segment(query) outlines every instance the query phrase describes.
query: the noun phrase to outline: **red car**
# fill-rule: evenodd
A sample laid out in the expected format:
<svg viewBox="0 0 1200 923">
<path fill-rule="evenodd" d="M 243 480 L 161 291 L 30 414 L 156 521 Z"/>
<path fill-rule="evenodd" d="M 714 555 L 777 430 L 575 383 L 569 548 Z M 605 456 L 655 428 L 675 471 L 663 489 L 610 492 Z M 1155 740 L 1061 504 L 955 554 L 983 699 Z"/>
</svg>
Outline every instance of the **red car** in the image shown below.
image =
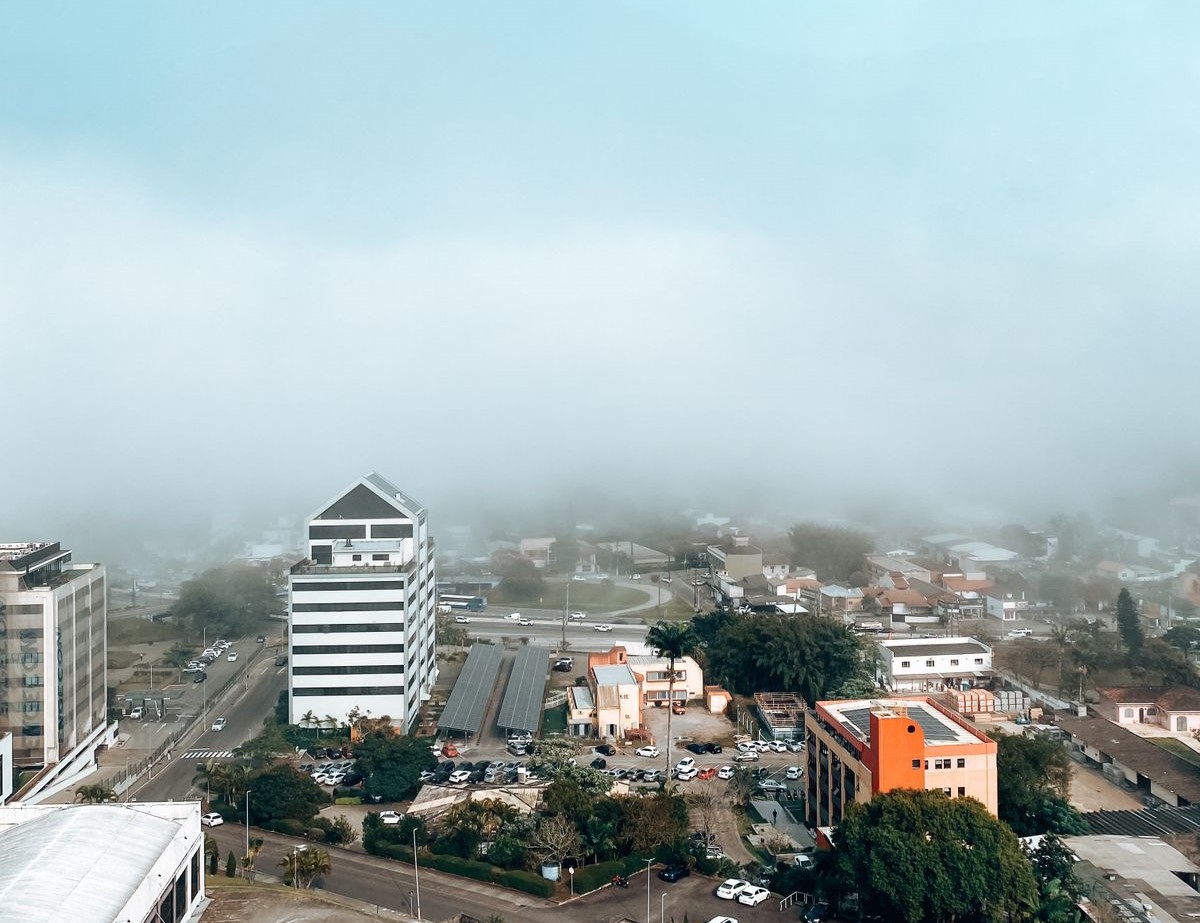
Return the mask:
<svg viewBox="0 0 1200 923">
<path fill-rule="evenodd" d="M 699 771 L 698 778 L 701 780 L 709 780 L 715 777 L 717 773 L 716 767 L 707 767 Z"/>
<path fill-rule="evenodd" d="M 686 711 L 685 707 L 681 704 L 677 703 L 672 703 L 672 713 L 675 715 L 684 715 Z"/>
<path fill-rule="evenodd" d="M 442 756 L 449 758 L 455 758 L 459 756 L 459 753 L 456 747 L 451 743 L 446 743 L 442 749 Z"/>
</svg>

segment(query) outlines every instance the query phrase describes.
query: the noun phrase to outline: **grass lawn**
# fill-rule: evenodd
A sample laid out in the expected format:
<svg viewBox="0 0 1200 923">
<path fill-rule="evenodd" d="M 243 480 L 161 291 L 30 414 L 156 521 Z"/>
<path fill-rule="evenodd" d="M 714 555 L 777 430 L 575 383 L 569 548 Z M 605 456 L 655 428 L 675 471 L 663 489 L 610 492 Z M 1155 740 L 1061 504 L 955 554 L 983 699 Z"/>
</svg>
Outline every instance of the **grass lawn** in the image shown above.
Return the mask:
<svg viewBox="0 0 1200 923">
<path fill-rule="evenodd" d="M 1200 754 L 1181 741 L 1171 738 L 1156 738 L 1148 738 L 1151 742 L 1196 766 L 1200 766 Z"/>
<path fill-rule="evenodd" d="M 589 582 L 571 582 L 569 609 L 592 613 L 602 613 L 632 607 L 645 602 L 649 593 L 641 589 Z M 504 587 L 498 587 L 487 596 L 489 605 L 551 609 L 563 609 L 567 607 L 567 584 L 563 581 L 546 582 L 536 595 L 517 597 L 505 592 Z"/>
<path fill-rule="evenodd" d="M 558 733 L 566 733 L 567 727 L 567 709 L 566 704 L 550 709 L 544 710 L 543 728 L 542 732 L 544 736 Z"/>
<path fill-rule="evenodd" d="M 124 618 L 126 619 L 110 620 L 107 627 L 108 644 L 110 648 L 114 646 L 167 641 L 183 640 L 186 634 L 184 627 L 168 623 L 157 623 L 137 618 Z"/>
</svg>

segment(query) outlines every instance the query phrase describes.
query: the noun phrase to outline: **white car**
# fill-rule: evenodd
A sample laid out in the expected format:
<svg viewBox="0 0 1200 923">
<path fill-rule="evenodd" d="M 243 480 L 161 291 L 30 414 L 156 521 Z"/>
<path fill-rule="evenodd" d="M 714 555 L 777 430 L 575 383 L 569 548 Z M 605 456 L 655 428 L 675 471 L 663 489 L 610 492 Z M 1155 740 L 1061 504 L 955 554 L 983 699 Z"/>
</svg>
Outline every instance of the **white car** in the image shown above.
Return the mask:
<svg viewBox="0 0 1200 923">
<path fill-rule="evenodd" d="M 785 775 L 787 780 L 798 780 L 801 778 L 803 771 L 801 767 L 797 766 L 792 766 L 787 768 Z"/>
<path fill-rule="evenodd" d="M 717 916 L 708 921 L 708 923 L 738 923 L 738 921 L 734 918 L 726 916 Z"/>
<path fill-rule="evenodd" d="M 788 752 L 787 744 L 781 741 L 770 741 L 769 746 L 770 750 L 774 752 L 783 753 Z"/>
<path fill-rule="evenodd" d="M 459 784 L 466 783 L 469 779 L 471 772 L 468 770 L 457 770 L 448 777 L 449 784 Z"/>
<path fill-rule="evenodd" d="M 471 621 L 469 617 L 463 616 L 455 616 L 455 622 L 459 624 L 470 624 Z"/>
<path fill-rule="evenodd" d="M 788 742 L 788 749 L 792 752 L 803 752 L 806 748 L 806 743 L 802 740 Z"/>
<path fill-rule="evenodd" d="M 239 656 L 237 652 L 230 652 L 227 656 L 227 661 L 232 663 L 237 661 Z"/>
<path fill-rule="evenodd" d="M 586 578 L 582 576 L 577 575 L 572 577 L 572 582 L 586 582 Z"/>
<path fill-rule="evenodd" d="M 644 746 L 635 751 L 636 756 L 650 758 L 656 758 L 660 755 L 657 746 Z"/>
<path fill-rule="evenodd" d="M 729 900 L 733 900 L 744 890 L 751 886 L 748 881 L 737 879 L 728 879 L 718 886 L 715 893 L 718 898 Z"/>
<path fill-rule="evenodd" d="M 598 632 L 612 632 L 612 626 L 607 624 L 599 624 L 594 626 L 594 630 Z"/>
<path fill-rule="evenodd" d="M 222 717 L 215 720 L 211 727 L 211 730 L 218 732 L 223 730 L 227 723 L 227 718 Z"/>
<path fill-rule="evenodd" d="M 213 812 L 202 815 L 201 821 L 202 825 L 212 827 L 224 824 L 223 817 L 218 813 Z"/>
<path fill-rule="evenodd" d="M 340 785 L 346 779 L 346 773 L 339 771 L 325 775 L 325 784 L 332 786 Z"/>
<path fill-rule="evenodd" d="M 570 612 L 570 620 L 582 620 L 586 619 L 586 614 L 581 611 Z"/>
<path fill-rule="evenodd" d="M 505 620 L 515 621 L 523 618 L 519 612 L 515 612 L 505 616 Z"/>
<path fill-rule="evenodd" d="M 698 775 L 699 771 L 693 767 L 689 769 L 677 770 L 675 772 L 675 776 L 678 781 L 686 782 L 695 779 Z"/>
<path fill-rule="evenodd" d="M 518 624 L 521 626 L 530 626 L 534 624 L 531 619 L 521 617 L 523 618 L 518 619 Z"/>
<path fill-rule="evenodd" d="M 723 780 L 729 780 L 733 778 L 735 774 L 735 770 L 733 766 L 725 765 L 720 767 L 717 773 L 717 778 Z"/>
<path fill-rule="evenodd" d="M 402 813 L 391 810 L 386 810 L 379 813 L 380 821 L 385 825 L 398 825 L 404 817 Z"/>
<path fill-rule="evenodd" d="M 694 758 L 690 757 L 684 757 L 678 761 L 675 767 L 675 771 L 678 772 L 694 769 L 696 765 Z"/>
<path fill-rule="evenodd" d="M 738 902 L 750 906 L 755 906 L 767 899 L 770 895 L 770 891 L 766 888 L 754 886 L 750 886 L 742 891 L 737 898 Z"/>
<path fill-rule="evenodd" d="M 758 789 L 765 792 L 778 792 L 787 791 L 787 784 L 773 779 L 764 779 L 758 783 Z"/>
<path fill-rule="evenodd" d="M 757 745 L 752 741 L 742 741 L 737 743 L 736 748 L 739 752 L 745 753 L 746 752 L 757 751 Z"/>
<path fill-rule="evenodd" d="M 734 762 L 759 762 L 759 757 L 758 753 L 755 749 L 750 751 L 736 754 L 733 758 Z"/>
</svg>

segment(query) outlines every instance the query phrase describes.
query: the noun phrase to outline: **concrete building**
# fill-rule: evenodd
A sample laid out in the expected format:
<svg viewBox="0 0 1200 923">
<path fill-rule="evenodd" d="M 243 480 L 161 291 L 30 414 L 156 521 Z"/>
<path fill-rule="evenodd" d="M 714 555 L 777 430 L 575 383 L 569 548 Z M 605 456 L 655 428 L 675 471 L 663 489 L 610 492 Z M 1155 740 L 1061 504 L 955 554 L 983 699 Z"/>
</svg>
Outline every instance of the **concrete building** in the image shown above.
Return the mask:
<svg viewBox="0 0 1200 923">
<path fill-rule="evenodd" d="M 569 695 L 569 724 L 583 724 L 583 714 L 591 710 L 595 735 L 603 738 L 626 737 L 630 730 L 644 730 L 643 708 L 664 706 L 669 701 L 684 703 L 705 698 L 703 671 L 694 659 L 686 657 L 676 659 L 674 685 L 672 690 L 668 659 L 648 654 L 629 654 L 625 646 L 616 646 L 606 652 L 590 654 L 588 660 L 589 695 Z"/>
<path fill-rule="evenodd" d="M 735 536 L 730 544 L 708 545 L 707 555 L 714 574 L 720 576 L 725 576 L 731 581 L 739 581 L 752 575 L 761 577 L 763 573 L 763 556 L 760 548 L 751 545 L 747 536 Z"/>
<path fill-rule="evenodd" d="M 996 742 L 926 696 L 818 702 L 806 717 L 807 765 L 807 793 L 806 818 L 810 828 L 836 826 L 850 803 L 869 801 L 873 796 L 897 789 L 941 790 L 951 797 L 973 797 L 995 815 L 997 808 Z"/>
<path fill-rule="evenodd" d="M 1152 725 L 1174 732 L 1190 734 L 1200 729 L 1200 690 L 1180 685 L 1168 686 L 1105 687 L 1097 689 L 1099 700 L 1094 708 L 1100 715 L 1121 726 Z"/>
<path fill-rule="evenodd" d="M 397 727 L 410 729 L 435 680 L 436 588 L 433 547 L 424 508 L 376 473 L 364 476 L 309 517 L 306 527 L 308 558 L 293 567 L 289 576 L 289 721 L 303 724 L 305 714 L 348 720 L 353 712 L 378 718 L 388 716 Z"/>
<path fill-rule="evenodd" d="M 595 723 L 598 736 L 604 739 L 624 739 L 630 730 L 643 728 L 641 691 L 636 677 L 627 664 L 602 664 L 588 669 L 595 706 Z"/>
<path fill-rule="evenodd" d="M 670 683 L 670 659 L 647 655 L 628 655 L 625 661 L 634 672 L 638 680 L 644 703 L 651 706 L 672 700 L 683 703 L 700 699 L 704 692 L 704 677 L 702 669 L 693 658 L 684 656 L 675 660 L 675 675 L 673 688 Z"/>
<path fill-rule="evenodd" d="M 107 723 L 106 692 L 106 575 L 100 564 L 73 565 L 70 552 L 55 542 L 0 544 L 0 732 L 11 733 L 11 761 L 18 768 L 46 768 L 31 790 L 44 790 L 69 777 L 91 769 L 97 749 L 114 741 L 116 727 Z"/>
<path fill-rule="evenodd" d="M 204 840 L 201 831 L 199 801 L 163 803 L 133 803 L 118 805 L 18 805 L 0 808 L 0 918 L 25 923 L 114 923 L 145 923 L 177 923 L 197 919 L 205 899 Z"/>
<path fill-rule="evenodd" d="M 990 647 L 977 639 L 964 637 L 890 640 L 877 642 L 879 653 L 878 682 L 891 692 L 916 692 L 939 691 L 948 687 L 958 688 L 982 685 L 993 676 L 993 653 Z"/>
</svg>

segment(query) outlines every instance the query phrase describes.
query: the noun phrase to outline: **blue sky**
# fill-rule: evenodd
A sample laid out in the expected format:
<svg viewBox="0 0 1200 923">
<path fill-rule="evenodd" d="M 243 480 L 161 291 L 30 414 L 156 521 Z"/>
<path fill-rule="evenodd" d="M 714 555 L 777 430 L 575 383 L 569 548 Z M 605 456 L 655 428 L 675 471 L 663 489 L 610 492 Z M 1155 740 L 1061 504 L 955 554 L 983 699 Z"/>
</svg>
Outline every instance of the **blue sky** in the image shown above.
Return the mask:
<svg viewBox="0 0 1200 923">
<path fill-rule="evenodd" d="M 165 499 L 184 476 L 198 502 L 244 494 L 303 509 L 372 467 L 416 494 L 448 499 L 502 489 L 524 497 L 586 483 L 618 493 L 700 495 L 804 508 L 851 496 L 905 493 L 933 500 L 955 483 L 963 506 L 982 510 L 1089 505 L 1102 490 L 1135 490 L 1148 462 L 1107 450 L 1117 429 L 1171 463 L 1191 459 L 1195 441 L 1173 407 L 1195 390 L 1198 18 L 1189 4 L 1052 4 L 546 3 L 491 4 L 7 4 L 0 8 L 0 273 L 0 319 L 7 339 L 53 342 L 9 360 L 17 405 L 103 408 L 80 432 L 46 437 L 18 520 L 32 527 L 50 505 L 121 506 L 130 483 Z M 277 434 L 339 424 L 338 444 L 284 462 L 263 421 Z M 158 435 L 152 458 L 115 451 L 113 420 L 136 419 Z M 948 460 L 933 449 L 951 434 L 970 434 L 980 450 Z M 817 431 L 837 433 L 836 458 L 812 451 Z M 704 406 L 689 434 L 671 409 Z M 476 448 L 456 452 L 464 425 Z"/>
</svg>

